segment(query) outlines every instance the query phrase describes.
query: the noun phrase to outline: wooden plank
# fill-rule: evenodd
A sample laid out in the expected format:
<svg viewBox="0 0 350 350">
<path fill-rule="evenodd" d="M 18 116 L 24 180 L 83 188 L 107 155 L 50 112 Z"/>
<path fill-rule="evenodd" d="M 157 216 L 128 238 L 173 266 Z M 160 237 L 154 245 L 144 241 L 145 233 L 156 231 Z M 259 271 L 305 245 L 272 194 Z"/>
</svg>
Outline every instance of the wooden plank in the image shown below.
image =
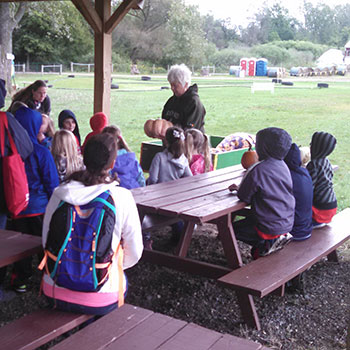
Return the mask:
<svg viewBox="0 0 350 350">
<path fill-rule="evenodd" d="M 256 342 L 249 340 L 230 335 L 226 334 L 225 334 L 208 350 L 258 350 L 262 350 L 262 345 Z M 264 349 L 268 350 L 267 348 Z"/>
<path fill-rule="evenodd" d="M 219 279 L 219 283 L 236 290 L 240 290 L 256 296 L 263 297 L 267 295 L 308 268 L 321 259 L 331 254 L 337 248 L 350 238 L 350 228 L 349 224 L 350 216 L 350 207 L 334 216 L 332 223 L 322 228 L 313 230 L 311 238 L 301 242 L 293 241 L 280 251 L 252 262 L 247 265 L 228 274 Z"/>
<path fill-rule="evenodd" d="M 34 236 L 20 233 L 12 231 L 0 230 L 0 267 L 6 266 L 30 256 L 42 252 L 42 244 L 41 237 Z"/>
<path fill-rule="evenodd" d="M 178 188 L 175 189 L 162 191 L 159 195 L 155 193 L 151 194 L 148 196 L 137 202 L 145 206 L 159 207 L 168 206 L 172 205 L 177 204 L 181 206 L 181 203 L 188 200 L 199 199 L 202 197 L 206 197 L 212 194 L 214 195 L 220 192 L 229 193 L 228 187 L 233 181 L 231 177 L 228 179 L 226 178 L 219 181 L 213 183 L 211 182 L 199 182 L 195 185 L 185 186 L 179 184 Z"/>
<path fill-rule="evenodd" d="M 54 339 L 60 335 L 72 329 L 93 317 L 92 315 L 86 315 L 62 312 L 56 310 L 43 309 L 34 312 L 10 323 L 0 328 L 1 349 L 22 350 L 32 350 Z"/>
<path fill-rule="evenodd" d="M 209 181 L 215 182 L 220 177 L 228 175 L 233 177 L 242 177 L 246 171 L 240 166 L 236 165 L 237 166 L 228 167 L 206 173 L 197 175 L 163 183 L 137 188 L 131 190 L 133 194 L 135 199 L 146 195 L 150 193 L 152 194 L 156 191 L 162 193 L 162 191 L 166 191 L 169 189 L 177 188 L 178 189 L 183 185 L 187 184 L 191 184 L 190 188 L 193 188 L 193 186 L 197 186 L 202 187 L 202 183 L 206 183 Z M 233 173 L 235 175 L 229 175 Z"/>
<path fill-rule="evenodd" d="M 211 348 L 222 336 L 220 333 L 205 328 L 192 323 L 189 323 L 177 333 L 164 343 L 157 349 L 162 350 L 206 350 Z"/>
<path fill-rule="evenodd" d="M 235 196 L 228 192 L 220 201 L 207 203 L 207 204 L 179 214 L 180 218 L 186 221 L 192 221 L 201 223 L 205 223 L 238 210 L 243 209 L 248 205 L 241 201 Z M 166 212 L 160 209 L 159 213 L 163 214 Z"/>
<path fill-rule="evenodd" d="M 127 304 L 104 316 L 58 344 L 51 349 L 54 350 L 60 350 L 75 349 L 90 350 L 103 349 L 124 335 L 128 333 L 153 315 L 152 311 L 144 309 Z M 127 347 L 123 349 L 131 349 Z"/>
<path fill-rule="evenodd" d="M 186 326 L 186 321 L 177 320 L 165 315 L 154 313 L 143 322 L 140 323 L 126 333 L 118 337 L 113 338 L 103 349 L 108 350 L 133 349 L 145 349 L 149 350 L 154 349 L 159 349 L 160 346 Z M 83 350 L 102 349 L 94 347 L 85 347 L 81 347 Z M 91 327 L 90 332 L 93 330 L 95 337 L 100 335 L 96 333 L 94 327 Z M 111 336 L 113 336 L 113 329 L 111 326 Z M 80 347 L 80 343 L 75 344 Z M 107 325 L 105 321 L 103 324 Z M 76 347 L 70 349 L 76 349 Z"/>
<path fill-rule="evenodd" d="M 166 253 L 153 250 L 149 250 L 145 249 L 142 256 L 142 260 L 148 262 L 158 264 L 173 269 L 184 272 L 198 275 L 214 279 L 217 279 L 227 274 L 232 271 L 232 268 L 216 265 L 187 258 L 175 256 L 171 254 Z"/>
</svg>

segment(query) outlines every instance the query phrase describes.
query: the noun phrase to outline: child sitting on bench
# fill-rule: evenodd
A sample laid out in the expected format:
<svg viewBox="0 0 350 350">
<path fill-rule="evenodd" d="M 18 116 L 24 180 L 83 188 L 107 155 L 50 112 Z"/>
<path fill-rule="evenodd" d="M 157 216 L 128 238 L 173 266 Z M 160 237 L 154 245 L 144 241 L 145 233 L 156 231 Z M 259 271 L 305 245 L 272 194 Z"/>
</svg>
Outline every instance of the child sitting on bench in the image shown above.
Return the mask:
<svg viewBox="0 0 350 350">
<path fill-rule="evenodd" d="M 256 150 L 260 161 L 248 170 L 240 185 L 233 184 L 228 187 L 230 191 L 237 190 L 238 198 L 244 202 L 251 205 L 251 210 L 245 210 L 244 216 L 248 216 L 246 218 L 233 223 L 234 231 L 237 239 L 242 241 L 252 246 L 251 254 L 254 259 L 270 254 L 275 251 L 280 249 L 293 238 L 289 232 L 293 229 L 294 218 L 295 200 L 293 194 L 292 179 L 288 168 L 284 160 L 291 146 L 291 137 L 285 130 L 275 127 L 271 127 L 258 131 L 256 138 Z"/>
<path fill-rule="evenodd" d="M 310 148 L 311 150 L 311 160 L 307 165 L 307 169 L 309 172 L 312 179 L 314 191 L 313 196 L 313 204 L 312 211 L 313 227 L 318 228 L 322 227 L 331 222 L 332 218 L 336 214 L 337 206 L 337 200 L 333 188 L 332 177 L 333 179 L 333 170 L 330 162 L 326 157 L 332 153 L 336 145 L 336 138 L 332 135 L 326 132 L 315 132 L 312 137 Z"/>
</svg>

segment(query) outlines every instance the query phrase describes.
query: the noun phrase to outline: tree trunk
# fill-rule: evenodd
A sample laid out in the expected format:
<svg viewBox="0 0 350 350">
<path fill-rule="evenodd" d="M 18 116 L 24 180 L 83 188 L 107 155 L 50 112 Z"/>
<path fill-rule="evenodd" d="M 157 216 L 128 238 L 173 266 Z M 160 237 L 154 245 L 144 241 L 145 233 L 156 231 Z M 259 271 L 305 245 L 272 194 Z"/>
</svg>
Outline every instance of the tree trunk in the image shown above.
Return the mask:
<svg viewBox="0 0 350 350">
<path fill-rule="evenodd" d="M 12 34 L 15 28 L 19 22 L 22 18 L 26 8 L 27 8 L 27 3 L 23 3 L 23 2 L 16 4 L 4 2 L 0 2 L 0 21 L 1 25 L 0 36 L 0 78 L 5 80 L 8 93 L 10 94 L 12 93 L 11 70 L 11 59 L 7 59 L 7 54 L 12 54 Z"/>
</svg>

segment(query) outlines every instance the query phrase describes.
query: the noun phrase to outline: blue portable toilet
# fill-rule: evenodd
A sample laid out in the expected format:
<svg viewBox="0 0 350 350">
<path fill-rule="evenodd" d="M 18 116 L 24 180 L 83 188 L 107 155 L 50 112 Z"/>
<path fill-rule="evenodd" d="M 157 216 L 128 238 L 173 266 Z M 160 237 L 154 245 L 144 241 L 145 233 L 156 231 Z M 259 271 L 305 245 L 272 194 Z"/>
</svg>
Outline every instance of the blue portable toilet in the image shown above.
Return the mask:
<svg viewBox="0 0 350 350">
<path fill-rule="evenodd" d="M 256 76 L 266 76 L 267 74 L 267 59 L 263 58 L 261 58 L 256 61 Z"/>
</svg>

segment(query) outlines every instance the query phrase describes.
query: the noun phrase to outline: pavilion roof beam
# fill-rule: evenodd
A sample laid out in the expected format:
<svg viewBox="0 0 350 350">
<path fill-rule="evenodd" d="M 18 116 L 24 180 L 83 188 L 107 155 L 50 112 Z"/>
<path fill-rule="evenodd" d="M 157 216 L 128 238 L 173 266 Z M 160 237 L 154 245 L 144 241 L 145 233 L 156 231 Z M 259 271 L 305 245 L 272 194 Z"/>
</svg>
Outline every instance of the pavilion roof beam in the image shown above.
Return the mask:
<svg viewBox="0 0 350 350">
<path fill-rule="evenodd" d="M 105 33 L 110 34 L 114 29 L 121 21 L 129 11 L 129 10 L 134 8 L 135 9 L 137 8 L 139 3 L 143 3 L 142 1 L 138 0 L 124 0 L 118 7 L 107 21 L 105 24 Z"/>
<path fill-rule="evenodd" d="M 72 2 L 75 6 L 92 28 L 93 29 L 95 33 L 102 33 L 103 29 L 103 25 L 102 20 L 89 0 L 72 0 Z"/>
</svg>

